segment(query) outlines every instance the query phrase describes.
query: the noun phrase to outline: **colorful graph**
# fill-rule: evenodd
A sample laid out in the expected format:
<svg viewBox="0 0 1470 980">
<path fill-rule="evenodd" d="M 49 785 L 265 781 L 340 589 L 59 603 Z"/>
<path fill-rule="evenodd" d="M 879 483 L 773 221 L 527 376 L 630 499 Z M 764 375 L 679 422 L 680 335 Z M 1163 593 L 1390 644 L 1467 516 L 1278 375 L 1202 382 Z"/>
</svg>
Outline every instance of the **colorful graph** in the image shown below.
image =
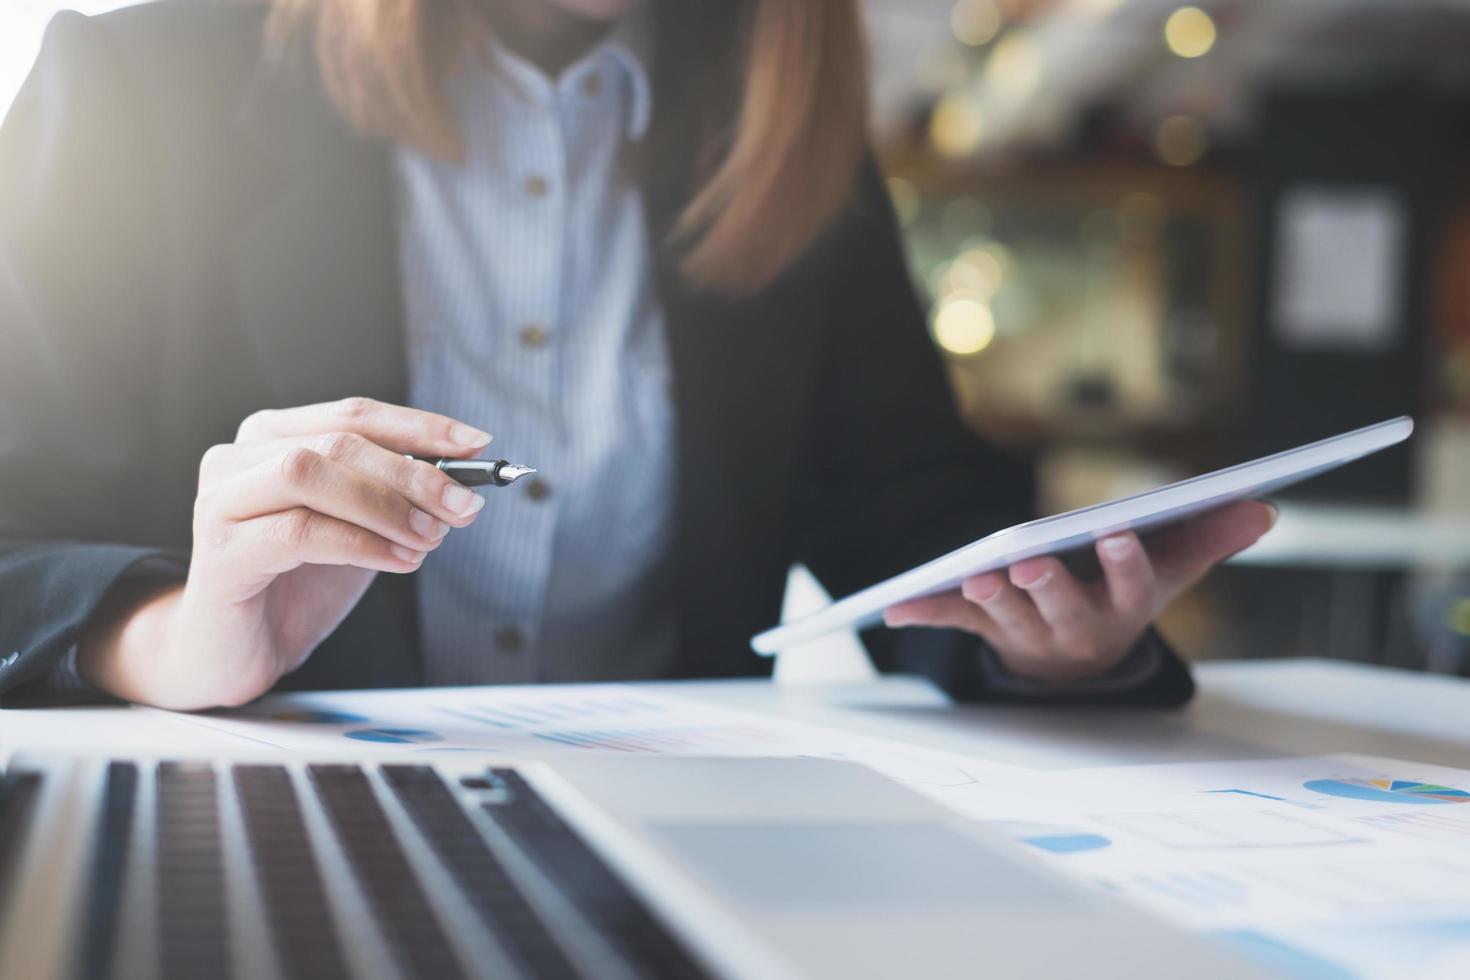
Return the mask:
<svg viewBox="0 0 1470 980">
<path fill-rule="evenodd" d="M 351 731 L 344 733 L 347 738 L 359 741 L 392 744 L 405 744 L 442 741 L 443 736 L 436 732 L 421 729 L 403 728 L 375 728 Z"/>
<path fill-rule="evenodd" d="M 264 716 L 273 720 L 309 724 L 336 725 L 359 724 L 369 721 L 365 716 L 342 711 L 317 709 L 303 707 L 277 710 L 269 712 Z"/>
<path fill-rule="evenodd" d="M 1470 792 L 1451 787 L 1417 781 L 1380 778 L 1313 779 L 1303 784 L 1304 789 L 1325 795 L 1357 800 L 1406 804 L 1441 804 L 1470 803 Z"/>
<path fill-rule="evenodd" d="M 1037 849 L 1057 854 L 1065 854 L 1097 850 L 1110 846 L 1112 842 L 1107 836 L 1080 829 L 1051 824 L 1016 821 L 983 821 L 989 826 L 1016 841 Z"/>
</svg>

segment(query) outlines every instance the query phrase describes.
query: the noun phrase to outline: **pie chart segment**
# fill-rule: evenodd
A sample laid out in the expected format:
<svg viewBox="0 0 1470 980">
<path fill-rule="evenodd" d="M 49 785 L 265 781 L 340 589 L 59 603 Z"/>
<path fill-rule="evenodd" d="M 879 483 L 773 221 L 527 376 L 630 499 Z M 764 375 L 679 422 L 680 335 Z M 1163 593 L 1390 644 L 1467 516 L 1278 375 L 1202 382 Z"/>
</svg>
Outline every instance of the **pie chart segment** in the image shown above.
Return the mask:
<svg viewBox="0 0 1470 980">
<path fill-rule="evenodd" d="M 1017 821 L 990 820 L 984 822 L 992 828 L 1018 842 L 1040 850 L 1056 854 L 1066 854 L 1096 850 L 1110 846 L 1111 840 L 1105 836 L 1082 829 L 1044 823 Z"/>
<path fill-rule="evenodd" d="M 1456 788 L 1413 780 L 1402 780 L 1383 778 L 1343 778 L 1311 780 L 1302 784 L 1305 789 L 1320 794 L 1363 801 L 1418 805 L 1470 803 L 1470 792 Z"/>
</svg>

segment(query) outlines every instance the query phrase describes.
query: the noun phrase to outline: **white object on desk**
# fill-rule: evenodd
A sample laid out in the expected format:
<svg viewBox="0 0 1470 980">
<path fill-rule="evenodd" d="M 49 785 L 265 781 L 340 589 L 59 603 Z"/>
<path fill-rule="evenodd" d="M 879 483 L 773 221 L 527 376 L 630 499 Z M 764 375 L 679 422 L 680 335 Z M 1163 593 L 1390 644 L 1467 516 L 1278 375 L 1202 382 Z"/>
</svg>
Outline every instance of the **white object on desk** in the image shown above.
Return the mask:
<svg viewBox="0 0 1470 980">
<path fill-rule="evenodd" d="M 874 680 L 879 676 L 855 630 L 842 629 L 780 651 L 773 669 L 773 681 L 784 687 L 857 683 Z M 803 565 L 793 565 L 789 573 L 781 618 L 783 622 L 792 622 L 814 613 L 831 604 L 832 597 L 810 571 Z"/>
</svg>

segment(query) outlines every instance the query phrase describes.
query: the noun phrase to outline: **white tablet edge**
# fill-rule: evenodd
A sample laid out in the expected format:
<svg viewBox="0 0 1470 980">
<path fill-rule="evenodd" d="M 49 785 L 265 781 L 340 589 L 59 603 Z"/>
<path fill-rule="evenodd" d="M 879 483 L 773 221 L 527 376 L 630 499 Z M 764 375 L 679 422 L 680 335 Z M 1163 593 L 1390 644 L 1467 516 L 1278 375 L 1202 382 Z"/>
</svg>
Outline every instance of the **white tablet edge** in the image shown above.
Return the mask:
<svg viewBox="0 0 1470 980">
<path fill-rule="evenodd" d="M 1282 452 L 1125 497 L 1006 528 L 886 580 L 852 594 L 815 613 L 759 633 L 749 641 L 756 652 L 770 656 L 784 648 L 843 627 L 866 626 L 877 620 L 883 609 L 898 602 L 956 587 L 964 578 L 1036 556 L 1066 550 L 1122 530 L 1146 528 L 1236 500 L 1268 493 L 1406 440 L 1414 428 L 1411 417 L 1402 416 Z"/>
</svg>

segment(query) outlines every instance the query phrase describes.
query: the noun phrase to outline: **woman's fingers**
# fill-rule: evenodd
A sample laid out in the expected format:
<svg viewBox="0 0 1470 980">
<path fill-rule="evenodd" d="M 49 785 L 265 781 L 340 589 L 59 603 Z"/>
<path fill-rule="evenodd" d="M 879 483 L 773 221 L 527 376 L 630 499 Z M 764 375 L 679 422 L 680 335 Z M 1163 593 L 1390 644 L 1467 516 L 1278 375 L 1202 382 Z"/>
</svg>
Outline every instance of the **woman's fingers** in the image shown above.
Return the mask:
<svg viewBox="0 0 1470 980">
<path fill-rule="evenodd" d="M 904 601 L 885 610 L 884 615 L 885 624 L 891 627 L 917 625 L 978 631 L 987 626 L 984 613 L 956 591 Z"/>
<path fill-rule="evenodd" d="M 1042 618 L 1033 600 L 1013 584 L 1004 572 L 990 572 L 968 578 L 962 584 L 962 594 L 969 601 L 976 604 L 1005 635 L 1007 648 L 1040 651 L 1048 651 L 1052 644 L 1050 630 Z"/>
<path fill-rule="evenodd" d="M 413 504 L 436 518 L 456 527 L 467 526 L 484 504 L 484 498 L 458 483 L 433 466 L 381 447 L 357 433 L 334 432 L 321 435 L 296 437 L 265 443 L 235 444 L 213 447 L 205 456 L 201 466 L 201 489 L 206 489 L 269 460 L 281 458 L 293 450 L 306 449 L 351 467 L 393 489 Z"/>
<path fill-rule="evenodd" d="M 209 522 L 238 523 L 271 514 L 303 507 L 316 513 L 355 525 L 415 552 L 433 550 L 448 532 L 449 525 L 415 506 L 391 488 L 342 463 L 305 448 L 292 449 L 278 459 L 269 459 L 201 493 L 197 503 L 199 517 Z"/>
<path fill-rule="evenodd" d="M 1234 503 L 1184 523 L 1149 535 L 1148 550 L 1163 588 L 1171 595 L 1176 594 L 1200 578 L 1214 565 L 1253 544 L 1276 524 L 1277 509 L 1264 501 L 1247 500 Z"/>
<path fill-rule="evenodd" d="M 1101 539 L 1095 547 L 1103 571 L 1108 598 L 1114 612 L 1125 622 L 1143 624 L 1151 619 L 1156 610 L 1159 598 L 1157 578 L 1153 564 L 1135 533 L 1127 532 Z"/>
<path fill-rule="evenodd" d="M 1100 626 L 1098 612 L 1089 593 L 1057 558 L 1042 557 L 1022 561 L 1010 567 L 1009 581 L 1028 596 L 1037 614 L 1050 631 L 1053 650 L 1065 656 L 1087 659 L 1094 657 L 1099 647 Z"/>
<path fill-rule="evenodd" d="M 236 443 L 257 443 L 299 436 L 318 435 L 335 432 L 351 432 L 365 437 L 380 446 L 395 452 L 460 457 L 473 455 L 491 442 L 490 434 L 446 416 L 364 398 L 350 398 L 338 401 L 285 409 L 257 411 L 242 422 L 237 433 Z"/>
<path fill-rule="evenodd" d="M 418 569 L 426 552 L 396 543 L 358 525 L 301 506 L 281 512 L 268 514 L 242 522 L 233 530 L 236 552 L 256 573 L 270 575 L 284 574 L 304 564 L 352 566 L 384 572 L 408 573 Z"/>
</svg>

